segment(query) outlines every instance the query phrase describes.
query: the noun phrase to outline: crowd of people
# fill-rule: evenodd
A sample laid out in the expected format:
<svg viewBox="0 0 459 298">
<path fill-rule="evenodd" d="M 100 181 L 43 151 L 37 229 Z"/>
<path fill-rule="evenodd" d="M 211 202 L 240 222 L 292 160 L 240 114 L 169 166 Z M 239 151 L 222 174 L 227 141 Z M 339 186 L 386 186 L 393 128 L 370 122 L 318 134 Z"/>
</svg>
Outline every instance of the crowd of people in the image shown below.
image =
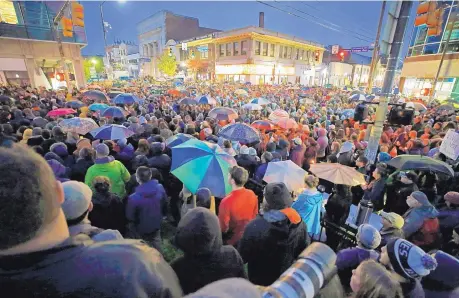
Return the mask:
<svg viewBox="0 0 459 298">
<path fill-rule="evenodd" d="M 260 297 L 264 287 L 270 286 L 293 265 L 302 251 L 315 241 L 323 241 L 337 253 L 336 275 L 324 285 L 316 297 L 459 297 L 459 185 L 455 176 L 420 169 L 400 170 L 387 165 L 390 160 L 404 154 L 424 156 L 443 162 L 455 172 L 459 172 L 458 165 L 439 150 L 448 129 L 458 130 L 455 111 L 444 110 L 433 104 L 417 111 L 411 126 L 384 125 L 376 161 L 371 161 L 364 155 L 368 142 L 368 124 L 375 116 L 371 110 L 366 121 L 357 121 L 344 111 L 355 108 L 356 103 L 349 99 L 350 91 L 315 87 L 196 83 L 169 93 L 171 87 L 153 87 L 139 80 L 119 89 L 134 94 L 142 100 L 129 105 L 120 105 L 125 117 L 104 117 L 87 107 L 101 99 L 84 96 L 84 90 L 75 90 L 71 98 L 62 91 L 50 91 L 40 88 L 10 86 L 1 88 L 0 138 L 0 283 L 7 294 L 17 297 L 181 297 Z M 237 165 L 230 168 L 227 177 L 231 190 L 225 197 L 217 197 L 209 188 L 201 187 L 192 193 L 171 171 L 173 158 L 171 149 L 165 142 L 179 133 L 218 145 L 236 160 Z M 61 124 L 63 120 L 75 117 L 91 118 L 99 125 L 121 124 L 133 132 L 129 137 L 104 140 L 67 131 Z M 351 206 L 370 203 L 381 220 L 381 229 L 367 222 L 356 228 L 354 245 L 345 245 L 336 231 L 322 227 L 323 220 L 341 228 L 346 226 Z M 314 175 L 310 169 L 316 163 L 337 163 L 354 168 L 368 180 L 366 184 L 351 186 L 331 183 Z M 263 178 L 270 164 L 290 160 L 306 171 L 303 188 L 291 191 L 284 182 L 266 183 Z M 259 140 L 255 142 L 234 141 L 218 136 L 225 125 L 273 120 L 266 129 L 258 127 Z M 176 226 L 171 242 L 183 253 L 168 263 L 163 256 L 163 225 Z M 225 120 L 208 117 L 214 105 L 232 108 L 238 117 Z M 54 117 L 47 114 L 78 100 L 81 104 L 74 113 Z M 215 99 L 215 104 L 180 104 L 183 96 L 198 98 L 205 95 Z M 279 126 L 269 115 L 281 110 L 293 121 L 291 126 Z M 268 103 L 254 111 L 243 107 L 252 98 L 264 98 Z M 104 104 L 113 105 L 107 96 Z M 324 192 L 331 195 L 324 201 Z"/>
</svg>

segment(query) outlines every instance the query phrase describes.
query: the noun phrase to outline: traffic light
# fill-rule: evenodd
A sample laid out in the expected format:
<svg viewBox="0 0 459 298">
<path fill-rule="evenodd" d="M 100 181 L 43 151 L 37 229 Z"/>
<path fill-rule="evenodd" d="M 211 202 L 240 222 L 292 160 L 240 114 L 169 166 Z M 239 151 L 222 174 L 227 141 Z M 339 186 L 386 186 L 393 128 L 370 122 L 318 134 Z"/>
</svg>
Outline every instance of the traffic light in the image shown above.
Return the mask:
<svg viewBox="0 0 459 298">
<path fill-rule="evenodd" d="M 315 51 L 315 61 L 318 62 L 320 61 L 320 52 L 319 51 Z"/>
<path fill-rule="evenodd" d="M 417 9 L 417 16 L 415 20 L 415 26 L 425 25 L 428 27 L 427 36 L 436 36 L 441 34 L 442 30 L 443 16 L 444 10 L 437 7 L 437 1 L 427 1 L 420 4 Z"/>
<path fill-rule="evenodd" d="M 65 78 L 64 73 L 56 73 L 55 76 L 56 80 L 61 82 L 65 80 Z"/>
<path fill-rule="evenodd" d="M 80 4 L 75 2 L 72 2 L 72 17 L 73 25 L 75 26 L 84 27 L 84 9 L 83 5 Z"/>
<path fill-rule="evenodd" d="M 73 24 L 71 19 L 64 17 L 62 17 L 61 21 L 63 36 L 66 37 L 73 37 Z"/>
<path fill-rule="evenodd" d="M 345 53 L 342 49 L 338 54 L 340 61 L 344 61 Z"/>
<path fill-rule="evenodd" d="M 171 57 L 172 57 L 173 52 L 172 54 L 172 49 L 170 46 L 168 55 Z"/>
</svg>

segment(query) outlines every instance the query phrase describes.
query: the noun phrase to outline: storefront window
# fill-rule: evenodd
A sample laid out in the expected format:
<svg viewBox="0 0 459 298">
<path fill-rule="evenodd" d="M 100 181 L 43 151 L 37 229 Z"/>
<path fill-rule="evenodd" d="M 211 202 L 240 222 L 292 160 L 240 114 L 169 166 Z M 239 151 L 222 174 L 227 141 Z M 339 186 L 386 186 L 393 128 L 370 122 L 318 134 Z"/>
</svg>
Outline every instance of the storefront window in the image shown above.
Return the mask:
<svg viewBox="0 0 459 298">
<path fill-rule="evenodd" d="M 302 50 L 300 51 L 300 55 L 299 59 L 302 60 L 304 59 L 304 50 Z"/>
<path fill-rule="evenodd" d="M 261 49 L 261 45 L 260 41 L 255 41 L 255 55 L 260 55 Z"/>
<path fill-rule="evenodd" d="M 268 43 L 263 43 L 263 50 L 262 55 L 264 56 L 268 56 Z"/>
<path fill-rule="evenodd" d="M 219 53 L 220 57 L 224 57 L 225 55 L 225 46 L 224 44 L 220 44 L 219 47 Z"/>
<path fill-rule="evenodd" d="M 419 26 L 419 27 L 415 41 L 415 45 L 424 44 L 427 34 L 427 30 L 428 30 L 427 26 L 423 25 L 424 26 Z"/>
<path fill-rule="evenodd" d="M 284 47 L 282 46 L 280 46 L 279 49 L 279 58 L 283 58 L 283 51 Z"/>
<path fill-rule="evenodd" d="M 295 59 L 298 60 L 299 60 L 299 49 L 295 49 Z"/>
<path fill-rule="evenodd" d="M 292 49 L 293 48 L 289 47 L 287 49 L 287 59 L 292 59 Z"/>
<path fill-rule="evenodd" d="M 459 40 L 459 17 L 456 17 L 454 24 L 454 26 L 451 24 L 453 20 L 453 15 L 458 13 L 459 11 L 458 5 L 457 7 L 456 5 L 453 9 L 448 21 L 448 26 L 445 27 L 448 29 L 454 28 L 451 34 L 450 41 L 455 40 Z M 450 30 L 444 30 L 443 39 L 443 41 L 446 41 L 450 32 Z M 446 21 L 443 22 L 446 23 Z"/>
<path fill-rule="evenodd" d="M 459 40 L 457 41 L 449 42 L 446 52 L 449 53 L 455 53 L 459 52 Z M 444 47 L 446 44 L 446 42 L 441 43 L 440 52 L 443 52 Z"/>
<path fill-rule="evenodd" d="M 414 47 L 412 53 L 411 57 L 412 56 L 417 56 L 422 54 L 423 46 L 416 46 L 418 47 Z"/>
<path fill-rule="evenodd" d="M 283 58 L 286 59 L 287 59 L 288 55 L 288 50 L 289 48 L 285 46 L 284 49 Z"/>
<path fill-rule="evenodd" d="M 427 55 L 432 54 L 437 54 L 438 50 L 440 46 L 440 43 L 435 43 L 433 44 L 429 44 L 424 46 L 424 50 L 423 54 Z"/>
<path fill-rule="evenodd" d="M 10 24 L 18 24 L 18 20 L 13 2 L 7 1 L 0 1 L 0 22 L 2 22 Z"/>
<path fill-rule="evenodd" d="M 241 41 L 241 55 L 247 55 L 247 41 L 243 40 L 245 41 Z"/>
<path fill-rule="evenodd" d="M 274 57 L 275 55 L 275 44 L 270 44 L 270 57 Z"/>
<path fill-rule="evenodd" d="M 233 45 L 234 56 L 238 56 L 239 54 L 239 42 L 234 42 Z"/>
</svg>

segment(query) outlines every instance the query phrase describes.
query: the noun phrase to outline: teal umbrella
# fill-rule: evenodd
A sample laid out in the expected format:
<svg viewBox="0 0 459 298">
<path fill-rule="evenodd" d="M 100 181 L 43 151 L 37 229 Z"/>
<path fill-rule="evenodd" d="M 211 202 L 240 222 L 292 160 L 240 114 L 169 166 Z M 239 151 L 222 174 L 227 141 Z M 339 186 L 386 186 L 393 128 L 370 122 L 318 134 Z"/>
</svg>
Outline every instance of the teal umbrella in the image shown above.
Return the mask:
<svg viewBox="0 0 459 298">
<path fill-rule="evenodd" d="M 172 160 L 171 173 L 177 177 L 185 186 L 189 191 L 195 194 L 198 189 L 204 187 L 210 189 L 212 195 L 223 198 L 232 190 L 228 180 L 229 172 L 231 168 L 237 164 L 234 158 L 221 149 L 218 145 L 194 139 L 191 139 L 183 143 L 172 148 Z"/>
</svg>

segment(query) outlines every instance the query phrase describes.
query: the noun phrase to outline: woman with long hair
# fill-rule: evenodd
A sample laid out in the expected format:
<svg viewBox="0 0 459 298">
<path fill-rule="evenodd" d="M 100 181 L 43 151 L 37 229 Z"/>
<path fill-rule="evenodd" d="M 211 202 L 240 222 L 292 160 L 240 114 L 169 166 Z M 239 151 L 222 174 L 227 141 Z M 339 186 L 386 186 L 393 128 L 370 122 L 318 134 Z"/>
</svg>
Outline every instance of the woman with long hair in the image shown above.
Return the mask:
<svg viewBox="0 0 459 298">
<path fill-rule="evenodd" d="M 353 272 L 350 284 L 353 292 L 351 298 L 404 298 L 400 284 L 396 275 L 390 272 L 382 265 L 372 260 L 366 260 L 359 265 Z"/>
</svg>

